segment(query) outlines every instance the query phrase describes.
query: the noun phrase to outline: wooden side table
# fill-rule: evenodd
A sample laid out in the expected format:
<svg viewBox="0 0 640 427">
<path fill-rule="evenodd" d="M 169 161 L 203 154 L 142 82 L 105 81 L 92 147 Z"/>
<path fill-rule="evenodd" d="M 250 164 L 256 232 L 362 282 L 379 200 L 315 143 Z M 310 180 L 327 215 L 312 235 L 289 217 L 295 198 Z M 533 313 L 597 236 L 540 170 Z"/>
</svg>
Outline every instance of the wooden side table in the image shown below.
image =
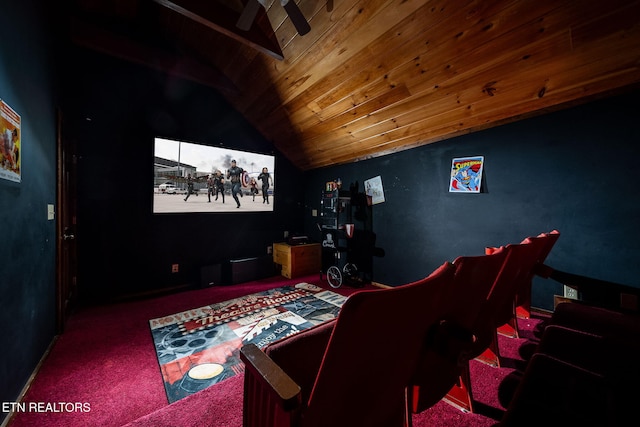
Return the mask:
<svg viewBox="0 0 640 427">
<path fill-rule="evenodd" d="M 319 243 L 315 243 L 296 245 L 290 245 L 286 243 L 273 243 L 273 261 L 281 266 L 281 275 L 288 278 L 293 278 L 319 272 L 321 261 L 321 247 Z"/>
</svg>

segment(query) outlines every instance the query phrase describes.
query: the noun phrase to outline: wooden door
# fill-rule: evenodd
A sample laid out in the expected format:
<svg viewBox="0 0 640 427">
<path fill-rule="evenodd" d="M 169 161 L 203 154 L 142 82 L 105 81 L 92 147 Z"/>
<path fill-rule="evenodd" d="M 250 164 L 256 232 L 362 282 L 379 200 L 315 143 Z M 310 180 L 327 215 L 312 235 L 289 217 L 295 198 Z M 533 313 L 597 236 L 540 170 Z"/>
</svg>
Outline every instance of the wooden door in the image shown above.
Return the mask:
<svg viewBox="0 0 640 427">
<path fill-rule="evenodd" d="M 67 320 L 77 299 L 77 267 L 76 234 L 76 213 L 77 209 L 76 192 L 77 159 L 75 139 L 69 137 L 65 130 L 65 122 L 62 112 L 58 111 L 57 125 L 57 219 L 56 223 L 57 235 L 57 260 L 56 264 L 57 276 L 56 294 L 57 308 L 57 333 L 62 333 Z"/>
</svg>

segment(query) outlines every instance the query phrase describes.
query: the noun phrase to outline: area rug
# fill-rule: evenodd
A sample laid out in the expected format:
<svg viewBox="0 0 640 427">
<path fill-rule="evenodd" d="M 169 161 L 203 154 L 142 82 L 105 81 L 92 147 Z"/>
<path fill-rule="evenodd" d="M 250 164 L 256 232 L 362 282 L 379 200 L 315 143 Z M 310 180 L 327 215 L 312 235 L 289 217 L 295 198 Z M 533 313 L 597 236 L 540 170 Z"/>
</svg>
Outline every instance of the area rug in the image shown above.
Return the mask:
<svg viewBox="0 0 640 427">
<path fill-rule="evenodd" d="M 172 403 L 244 371 L 244 366 L 239 357 L 239 348 L 248 343 L 253 343 L 261 348 L 274 341 L 336 317 L 346 297 L 307 283 L 301 283 L 294 286 L 281 287 L 151 320 L 149 322 L 168 400 Z"/>
</svg>

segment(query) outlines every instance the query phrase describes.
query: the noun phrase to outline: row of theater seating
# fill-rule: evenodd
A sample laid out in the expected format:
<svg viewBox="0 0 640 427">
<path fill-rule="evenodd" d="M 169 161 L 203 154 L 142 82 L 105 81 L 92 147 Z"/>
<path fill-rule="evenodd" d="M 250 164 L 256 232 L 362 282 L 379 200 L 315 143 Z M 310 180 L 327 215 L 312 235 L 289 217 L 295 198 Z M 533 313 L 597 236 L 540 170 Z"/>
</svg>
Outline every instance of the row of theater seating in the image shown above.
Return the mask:
<svg viewBox="0 0 640 427">
<path fill-rule="evenodd" d="M 637 417 L 636 406 L 640 400 L 640 390 L 637 386 L 640 379 L 640 316 L 636 313 L 612 310 L 574 302 L 565 302 L 557 305 L 550 319 L 544 328 L 542 336 L 535 352 L 529 361 L 500 425 L 507 427 L 536 426 L 549 424 L 591 426 L 623 426 L 635 424 L 632 420 Z"/>
<path fill-rule="evenodd" d="M 453 287 L 457 292 L 450 310 L 445 317 L 448 322 L 472 334 L 473 343 L 458 354 L 460 374 L 457 381 L 444 397 L 446 401 L 465 411 L 474 412 L 473 396 L 469 364 L 470 360 L 476 359 L 494 366 L 500 366 L 500 355 L 498 343 L 498 332 L 507 329 L 509 336 L 518 337 L 517 316 L 530 316 L 530 296 L 532 279 L 535 274 L 544 271 L 541 267 L 561 234 L 555 230 L 532 237 L 528 237 L 518 244 L 511 244 L 500 247 L 487 247 L 483 256 L 467 256 L 459 257 L 453 261 L 456 271 Z M 414 397 L 413 412 L 420 412 L 435 403 L 433 398 L 426 399 L 421 396 L 425 387 L 414 387 Z"/>
<path fill-rule="evenodd" d="M 532 276 L 537 273 L 560 235 L 556 230 L 498 248 L 488 248 L 484 255 L 464 257 L 445 263 L 424 279 L 398 287 L 356 292 L 346 300 L 337 318 L 278 341 L 262 349 L 250 344 L 241 349 L 241 358 L 245 364 L 244 427 L 305 426 L 352 426 L 357 425 L 393 427 L 411 426 L 411 413 L 425 410 L 443 398 L 461 408 L 473 412 L 473 398 L 468 361 L 478 357 L 499 365 L 498 331 L 504 324 L 517 325 L 518 308 L 527 315 Z M 521 395 L 527 396 L 527 389 L 518 393 L 513 401 L 512 419 L 520 421 L 516 416 L 527 411 L 526 405 L 518 405 Z M 536 354 L 534 366 L 544 357 Z"/>
</svg>

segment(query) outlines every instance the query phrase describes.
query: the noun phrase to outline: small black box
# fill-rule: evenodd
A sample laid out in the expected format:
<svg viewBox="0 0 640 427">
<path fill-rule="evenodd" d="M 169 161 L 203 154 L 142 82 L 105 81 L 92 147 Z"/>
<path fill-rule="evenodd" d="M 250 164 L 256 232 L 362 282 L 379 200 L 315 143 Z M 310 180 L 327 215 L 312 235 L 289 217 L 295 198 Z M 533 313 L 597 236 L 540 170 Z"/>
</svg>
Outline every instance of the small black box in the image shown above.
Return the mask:
<svg viewBox="0 0 640 427">
<path fill-rule="evenodd" d="M 237 284 L 261 279 L 275 275 L 273 260 L 271 256 L 261 256 L 241 259 L 230 260 L 230 269 L 229 280 L 230 284 Z"/>
<path fill-rule="evenodd" d="M 201 268 L 201 275 L 200 286 L 203 288 L 218 285 L 222 285 L 222 271 L 221 264 L 215 264 L 207 266 Z"/>
</svg>

